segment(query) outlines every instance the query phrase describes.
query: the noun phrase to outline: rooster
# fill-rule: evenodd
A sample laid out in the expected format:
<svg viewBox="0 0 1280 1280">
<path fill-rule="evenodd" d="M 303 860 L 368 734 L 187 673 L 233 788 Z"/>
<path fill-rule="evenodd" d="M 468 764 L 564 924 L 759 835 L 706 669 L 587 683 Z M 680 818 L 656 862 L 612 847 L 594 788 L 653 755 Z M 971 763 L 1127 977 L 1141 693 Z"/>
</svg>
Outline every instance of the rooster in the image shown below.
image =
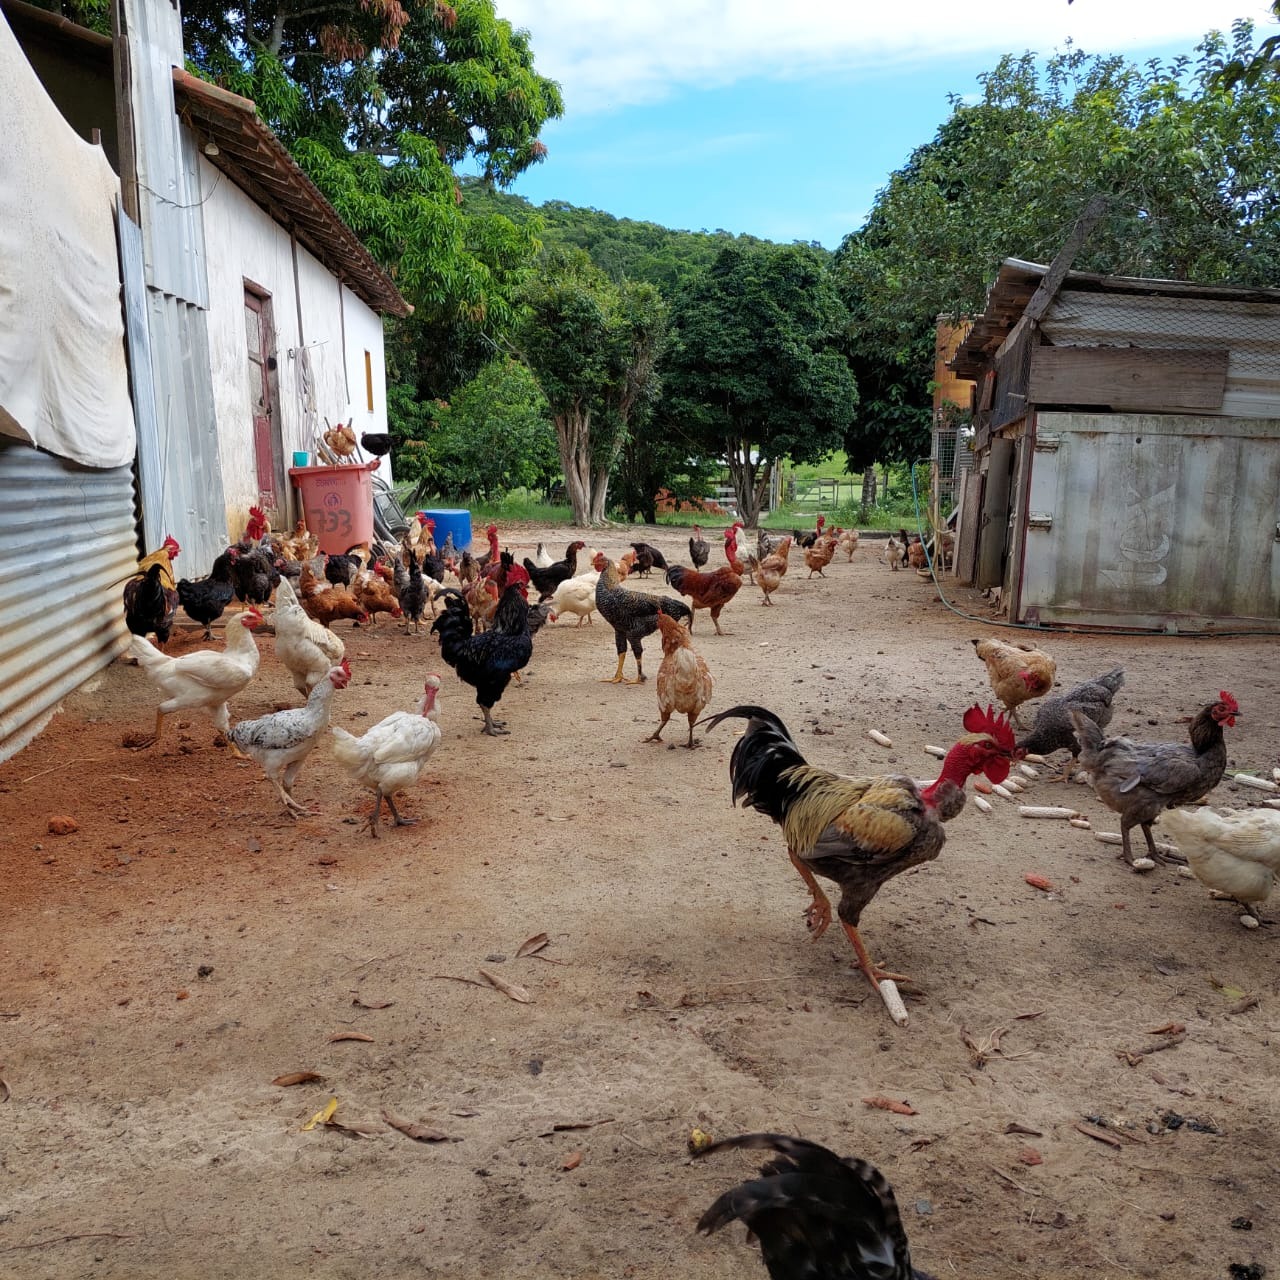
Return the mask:
<svg viewBox="0 0 1280 1280">
<path fill-rule="evenodd" d="M 754 574 L 761 557 L 747 549 L 741 537 L 742 523 L 739 521 L 724 531 L 726 558 L 733 570 L 741 576 L 745 576 L 755 586 Z"/>
<path fill-rule="evenodd" d="M 734 1187 L 716 1200 L 699 1221 L 698 1230 L 709 1235 L 736 1219 L 743 1221 L 760 1245 L 762 1258 L 772 1280 L 932 1280 L 912 1265 L 907 1238 L 890 1184 L 873 1165 L 855 1158 L 840 1158 L 815 1142 L 779 1134 L 757 1133 L 716 1141 L 697 1154 L 703 1157 L 726 1149 L 765 1149 L 776 1154 L 761 1168 L 761 1177 Z"/>
<path fill-rule="evenodd" d="M 529 633 L 527 592 L 528 576 L 522 566 L 512 566 L 508 573 L 506 587 L 498 604 L 489 629 L 482 634 L 474 635 L 470 613 L 461 593 L 451 589 L 445 590 L 445 610 L 432 626 L 432 633 L 439 633 L 442 657 L 455 671 L 459 678 L 476 689 L 476 701 L 484 716 L 483 733 L 490 736 L 507 735 L 506 722 L 493 719 L 492 709 L 501 698 L 514 674 L 528 665 L 532 655 L 532 641 Z"/>
<path fill-rule="evenodd" d="M 180 546 L 170 535 L 158 550 L 140 561 L 134 574 L 123 586 L 123 601 L 126 624 L 133 635 L 144 637 L 154 632 L 160 647 L 167 643 L 174 622 L 179 601 L 171 563 L 179 556 Z"/>
<path fill-rule="evenodd" d="M 662 641 L 663 657 L 657 676 L 657 695 L 661 721 L 654 733 L 644 741 L 661 741 L 661 734 L 672 714 L 678 712 L 687 715 L 689 727 L 687 747 L 691 749 L 699 745 L 694 739 L 694 724 L 711 699 L 714 683 L 706 663 L 693 649 L 689 633 L 683 625 L 667 615 L 660 613 L 657 619 Z"/>
<path fill-rule="evenodd" d="M 700 608 L 708 609 L 717 635 L 730 634 L 720 629 L 719 616 L 724 607 L 735 597 L 742 585 L 742 578 L 728 566 L 722 566 L 710 573 L 697 572 L 676 564 L 666 571 L 666 579 L 682 596 L 689 596 L 693 612 L 689 628 L 691 633 L 696 612 Z"/>
<path fill-rule="evenodd" d="M 375 802 L 368 824 L 373 837 L 378 838 L 378 824 L 384 799 L 397 826 L 415 825 L 417 819 L 402 818 L 395 806 L 394 795 L 418 781 L 443 736 L 436 720 L 441 679 L 437 674 L 427 675 L 417 714 L 395 711 L 358 737 L 337 726 L 329 727 L 334 739 L 334 757 L 352 779 L 375 794 Z"/>
<path fill-rule="evenodd" d="M 473 558 L 478 569 L 482 571 L 499 558 L 499 533 L 497 524 L 490 523 L 486 527 L 485 532 L 488 543 L 488 550 L 480 555 Z"/>
<path fill-rule="evenodd" d="M 664 613 L 678 620 L 692 620 L 692 612 L 683 602 L 669 597 L 647 595 L 621 587 L 618 567 L 601 552 L 596 555 L 592 566 L 599 571 L 595 592 L 596 608 L 614 630 L 618 666 L 613 677 L 601 681 L 607 683 L 641 684 L 646 680 L 642 666 L 643 639 L 657 629 L 659 614 Z M 638 677 L 634 680 L 625 680 L 622 674 L 629 642 L 635 658 Z"/>
<path fill-rule="evenodd" d="M 225 735 L 229 729 L 228 701 L 248 685 L 259 668 L 260 656 L 252 631 L 263 621 L 261 613 L 253 606 L 235 616 L 227 626 L 224 651 L 200 650 L 172 658 L 161 653 L 142 636 L 133 636 L 130 650 L 146 674 L 166 697 L 157 708 L 154 737 L 141 745 L 155 745 L 161 738 L 164 716 L 178 710 L 201 707 L 210 710 L 215 727 Z"/>
<path fill-rule="evenodd" d="M 826 537 L 823 530 L 827 518 L 822 514 L 818 514 L 816 518 L 816 525 L 814 530 L 803 532 L 797 529 L 792 531 L 792 536 L 796 545 L 806 550 L 812 548 Z"/>
<path fill-rule="evenodd" d="M 1252 920 L 1262 923 L 1255 906 L 1268 897 L 1280 872 L 1280 813 L 1272 809 L 1228 810 L 1216 811 L 1206 806 L 1192 809 L 1176 808 L 1161 814 L 1160 827 L 1171 835 L 1196 878 L 1208 888 L 1230 896 Z"/>
<path fill-rule="evenodd" d="M 292 789 L 301 766 L 317 744 L 319 735 L 328 724 L 332 698 L 335 691 L 347 687 L 351 674 L 349 663 L 344 660 L 341 665 L 332 667 L 310 692 L 306 705 L 238 723 L 231 729 L 229 736 L 235 753 L 257 761 L 275 788 L 290 816 L 316 816 L 293 798 Z"/>
<path fill-rule="evenodd" d="M 1013 725 L 1023 727 L 1017 709 L 1023 702 L 1044 695 L 1052 688 L 1056 675 L 1056 661 L 1046 653 L 1028 644 L 1010 644 L 994 638 L 972 641 L 977 655 L 987 667 L 989 683 L 997 698 L 1009 713 Z"/>
<path fill-rule="evenodd" d="M 809 889 L 813 900 L 805 915 L 815 939 L 831 924 L 831 905 L 813 873 L 841 884 L 838 915 L 864 974 L 878 993 L 880 980 L 890 976 L 873 963 L 856 929 L 862 912 L 884 882 L 914 866 L 936 858 L 946 839 L 942 824 L 957 815 L 964 806 L 966 778 L 981 771 L 993 784 L 1005 781 L 1017 748 L 1005 717 L 975 705 L 964 713 L 965 735 L 948 751 L 938 780 L 923 788 L 906 776 L 844 777 L 807 764 L 780 718 L 758 705 L 732 707 L 705 721 L 708 732 L 727 717 L 747 719 L 747 731 L 735 745 L 729 766 L 734 799 L 767 815 L 783 828 L 791 861 Z"/>
<path fill-rule="evenodd" d="M 1172 858 L 1157 851 L 1150 827 L 1163 810 L 1194 803 L 1214 788 L 1224 775 L 1227 759 L 1223 726 L 1233 727 L 1241 712 L 1233 695 L 1221 690 L 1218 700 L 1203 707 L 1189 726 L 1190 744 L 1136 742 L 1124 737 L 1104 739 L 1101 728 L 1078 709 L 1068 711 L 1080 746 L 1080 762 L 1091 775 L 1093 787 L 1100 800 L 1120 816 L 1123 857 L 1133 869 L 1150 869 L 1136 866 L 1130 843 L 1130 829 L 1136 824 L 1142 828 L 1152 861 L 1167 862 Z"/>
</svg>

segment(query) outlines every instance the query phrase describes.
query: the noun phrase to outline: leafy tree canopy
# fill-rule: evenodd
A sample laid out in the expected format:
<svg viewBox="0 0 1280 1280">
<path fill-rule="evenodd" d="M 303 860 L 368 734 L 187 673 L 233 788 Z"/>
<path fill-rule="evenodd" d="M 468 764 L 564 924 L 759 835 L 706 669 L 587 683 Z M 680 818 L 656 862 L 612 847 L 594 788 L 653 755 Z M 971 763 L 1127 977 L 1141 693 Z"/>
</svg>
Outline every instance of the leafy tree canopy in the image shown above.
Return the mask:
<svg viewBox="0 0 1280 1280">
<path fill-rule="evenodd" d="M 762 505 L 774 463 L 785 456 L 800 462 L 816 462 L 839 446 L 858 402 L 858 389 L 842 347 L 850 319 L 822 255 L 805 246 L 735 246 L 723 249 L 710 269 L 680 292 L 673 307 L 671 350 L 665 368 L 666 402 L 664 410 L 710 451 L 727 458 L 743 520 L 753 525 Z"/>
</svg>

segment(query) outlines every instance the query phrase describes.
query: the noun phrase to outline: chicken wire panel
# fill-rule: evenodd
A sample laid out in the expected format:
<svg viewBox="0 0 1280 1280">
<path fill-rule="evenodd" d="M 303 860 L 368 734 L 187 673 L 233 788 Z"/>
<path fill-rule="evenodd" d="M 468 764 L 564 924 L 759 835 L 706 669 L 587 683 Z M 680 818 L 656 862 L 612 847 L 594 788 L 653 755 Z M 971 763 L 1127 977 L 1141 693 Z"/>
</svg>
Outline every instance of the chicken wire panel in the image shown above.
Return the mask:
<svg viewBox="0 0 1280 1280">
<path fill-rule="evenodd" d="M 1224 349 L 1229 353 L 1222 404 L 1213 413 L 1231 417 L 1276 418 L 1280 404 L 1280 304 L 1175 296 L 1142 296 L 1063 290 L 1040 324 L 1045 337 L 1055 346 L 1143 348 L 1185 352 L 1194 368 L 1195 353 L 1201 350 L 1207 363 Z"/>
<path fill-rule="evenodd" d="M 17 442 L 0 440 L 0 566 L 0 762 L 16 753 L 44 728 L 62 699 L 110 663 L 127 645 L 120 585 L 136 564 L 132 468 L 96 470 L 78 465 Z M 32 603 L 33 565 L 48 581 L 59 584 Z"/>
<path fill-rule="evenodd" d="M 1280 421 L 1215 416 L 1041 413 L 1037 415 L 1019 615 L 1021 621 L 1064 622 L 1170 631 L 1211 631 L 1242 627 L 1280 632 Z"/>
</svg>

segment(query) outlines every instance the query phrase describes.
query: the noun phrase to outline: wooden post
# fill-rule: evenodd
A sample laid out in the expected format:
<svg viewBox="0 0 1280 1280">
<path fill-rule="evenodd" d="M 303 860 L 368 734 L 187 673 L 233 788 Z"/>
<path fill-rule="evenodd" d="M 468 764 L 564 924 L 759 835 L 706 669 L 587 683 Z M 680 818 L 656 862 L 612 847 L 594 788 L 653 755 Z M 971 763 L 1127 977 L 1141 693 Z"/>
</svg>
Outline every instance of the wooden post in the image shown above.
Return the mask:
<svg viewBox="0 0 1280 1280">
<path fill-rule="evenodd" d="M 140 206 L 137 183 L 136 138 L 134 119 L 129 38 L 123 0 L 112 0 L 111 6 L 114 84 L 122 207 L 133 222 L 140 223 Z"/>
</svg>

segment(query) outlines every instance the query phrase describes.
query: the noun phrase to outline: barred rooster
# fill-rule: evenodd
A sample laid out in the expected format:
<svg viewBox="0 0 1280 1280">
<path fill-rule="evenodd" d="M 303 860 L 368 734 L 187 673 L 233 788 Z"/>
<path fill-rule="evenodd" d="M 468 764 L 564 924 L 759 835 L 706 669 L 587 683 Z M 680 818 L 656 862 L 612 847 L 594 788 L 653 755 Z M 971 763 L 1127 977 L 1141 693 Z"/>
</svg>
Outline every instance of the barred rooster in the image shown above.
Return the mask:
<svg viewBox="0 0 1280 1280">
<path fill-rule="evenodd" d="M 642 666 L 643 638 L 652 634 L 658 627 L 658 617 L 661 612 L 679 621 L 692 622 L 692 612 L 682 601 L 669 597 L 644 594 L 621 587 L 617 566 L 601 552 L 593 558 L 593 568 L 599 571 L 595 589 L 596 608 L 614 630 L 617 655 L 617 666 L 614 676 L 601 682 L 612 683 L 640 684 L 646 680 Z M 623 671 L 628 643 L 630 643 L 636 661 L 637 675 L 636 680 L 624 680 Z"/>
<path fill-rule="evenodd" d="M 936 858 L 946 838 L 942 825 L 964 807 L 966 778 L 981 771 L 993 783 L 1003 782 L 1018 751 L 1006 717 L 976 705 L 964 713 L 965 735 L 948 751 L 938 780 L 923 788 L 907 776 L 845 777 L 807 764 L 780 718 L 762 707 L 742 704 L 706 720 L 708 732 L 727 717 L 748 719 L 747 731 L 734 747 L 729 767 L 734 800 L 766 814 L 784 829 L 789 857 L 813 896 L 805 917 L 815 940 L 829 927 L 832 913 L 829 900 L 817 882 L 814 872 L 841 885 L 838 918 L 856 953 L 859 966 L 877 992 L 882 979 L 908 980 L 874 965 L 856 929 L 863 910 L 886 881 L 916 865 Z"/>
<path fill-rule="evenodd" d="M 738 1218 L 758 1240 L 766 1268 L 773 1280 L 932 1280 L 912 1266 L 907 1238 L 890 1184 L 873 1165 L 853 1157 L 841 1158 L 819 1144 L 786 1135 L 760 1133 L 743 1135 L 711 1144 L 700 1155 L 736 1148 L 765 1149 L 777 1154 L 761 1167 L 761 1178 L 740 1184 L 717 1199 L 698 1222 L 698 1230 L 709 1235 Z"/>
</svg>

